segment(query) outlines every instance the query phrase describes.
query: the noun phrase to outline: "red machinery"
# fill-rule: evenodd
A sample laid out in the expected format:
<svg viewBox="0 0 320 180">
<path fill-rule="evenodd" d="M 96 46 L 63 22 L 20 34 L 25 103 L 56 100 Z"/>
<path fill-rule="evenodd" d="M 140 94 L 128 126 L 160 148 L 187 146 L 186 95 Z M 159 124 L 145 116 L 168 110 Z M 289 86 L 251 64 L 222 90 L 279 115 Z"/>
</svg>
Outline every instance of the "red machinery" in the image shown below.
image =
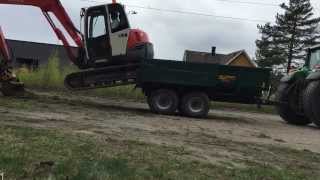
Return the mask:
<svg viewBox="0 0 320 180">
<path fill-rule="evenodd" d="M 0 26 L 0 89 L 3 94 L 8 96 L 11 95 L 16 95 L 16 92 L 21 92 L 22 89 L 23 91 L 23 84 L 18 82 L 15 75 L 12 71 L 12 69 L 10 66 L 12 59 L 12 57 L 8 47 L 2 30 Z"/>
<path fill-rule="evenodd" d="M 81 69 L 91 69 L 89 70 L 72 74 L 66 77 L 66 86 L 72 89 L 82 89 L 103 87 L 110 86 L 114 86 L 114 82 L 126 83 L 130 80 L 134 80 L 137 67 L 142 59 L 153 59 L 153 46 L 146 33 L 138 29 L 131 29 L 125 10 L 123 5 L 119 4 L 114 0 L 112 4 L 100 5 L 81 9 L 81 26 L 84 32 L 81 32 L 76 28 L 59 0 L 0 0 L 0 4 L 6 4 L 34 6 L 40 8 L 42 12 L 57 36 L 62 42 L 66 50 L 71 61 Z M 51 18 L 52 14 L 55 16 L 78 47 L 78 52 L 73 52 L 67 38 Z"/>
</svg>

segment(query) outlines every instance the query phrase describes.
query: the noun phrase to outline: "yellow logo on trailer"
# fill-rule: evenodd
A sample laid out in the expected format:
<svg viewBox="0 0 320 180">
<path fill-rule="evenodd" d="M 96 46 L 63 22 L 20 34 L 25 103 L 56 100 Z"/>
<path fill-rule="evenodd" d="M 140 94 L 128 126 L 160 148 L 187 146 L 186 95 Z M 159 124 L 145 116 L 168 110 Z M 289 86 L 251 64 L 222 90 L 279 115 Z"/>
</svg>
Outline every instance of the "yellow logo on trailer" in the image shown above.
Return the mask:
<svg viewBox="0 0 320 180">
<path fill-rule="evenodd" d="M 220 80 L 223 82 L 230 83 L 228 82 L 236 81 L 237 77 L 238 76 L 226 75 L 219 75 L 218 78 Z"/>
</svg>

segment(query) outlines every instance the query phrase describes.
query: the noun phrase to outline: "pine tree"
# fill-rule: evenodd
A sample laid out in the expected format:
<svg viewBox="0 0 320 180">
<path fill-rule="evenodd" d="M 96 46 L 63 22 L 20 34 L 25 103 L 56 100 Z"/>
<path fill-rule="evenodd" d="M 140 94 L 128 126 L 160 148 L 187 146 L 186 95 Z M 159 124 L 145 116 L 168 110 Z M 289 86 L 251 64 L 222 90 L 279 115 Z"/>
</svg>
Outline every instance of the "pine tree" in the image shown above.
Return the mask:
<svg viewBox="0 0 320 180">
<path fill-rule="evenodd" d="M 262 35 L 261 39 L 256 41 L 257 50 L 256 52 L 256 56 L 257 62 L 260 67 L 271 67 L 274 65 L 278 65 L 282 64 L 286 62 L 286 60 L 285 56 L 283 52 L 278 46 L 280 46 L 276 43 L 273 43 L 275 34 L 277 33 L 274 27 L 269 23 L 268 23 L 263 26 L 262 25 L 258 25 L 258 27 L 259 31 Z"/>
<path fill-rule="evenodd" d="M 288 4 L 283 3 L 279 6 L 285 11 L 284 14 L 276 14 L 276 21 L 275 25 L 267 24 L 263 26 L 258 26 L 259 29 L 262 36 L 261 40 L 257 40 L 256 44 L 258 49 L 257 52 L 257 59 L 259 64 L 266 65 L 270 67 L 270 65 L 278 65 L 287 62 L 288 72 L 291 66 L 292 62 L 300 62 L 304 60 L 306 55 L 305 49 L 309 47 L 317 44 L 320 38 L 319 27 L 320 18 L 313 18 L 313 9 L 311 5 L 310 0 L 289 0 Z"/>
</svg>

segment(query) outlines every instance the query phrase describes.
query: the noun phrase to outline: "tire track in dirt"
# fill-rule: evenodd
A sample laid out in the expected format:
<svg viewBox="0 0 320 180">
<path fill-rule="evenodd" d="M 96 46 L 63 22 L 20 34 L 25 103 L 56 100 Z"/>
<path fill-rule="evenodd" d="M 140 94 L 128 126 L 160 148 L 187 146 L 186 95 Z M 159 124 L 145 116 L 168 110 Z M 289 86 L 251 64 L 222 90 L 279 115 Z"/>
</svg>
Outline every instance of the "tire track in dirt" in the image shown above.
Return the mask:
<svg viewBox="0 0 320 180">
<path fill-rule="evenodd" d="M 137 140 L 149 143 L 178 146 L 187 151 L 193 151 L 191 158 L 208 161 L 214 163 L 221 162 L 227 160 L 236 160 L 240 161 L 255 157 L 248 156 L 247 149 L 254 149 L 262 151 L 259 145 L 268 145 L 320 152 L 320 137 L 320 131 L 313 126 L 305 127 L 299 127 L 287 125 L 277 115 L 240 112 L 233 112 L 217 110 L 211 110 L 209 119 L 196 119 L 177 116 L 168 116 L 156 115 L 149 112 L 147 106 L 143 103 L 129 102 L 121 100 L 113 100 L 100 98 L 71 95 L 66 96 L 44 93 L 37 93 L 40 98 L 30 99 L 30 103 L 34 106 L 29 109 L 13 109 L 5 107 L 0 107 L 0 124 L 39 128 L 57 129 L 70 132 L 92 134 L 98 135 L 105 139 L 112 138 L 131 140 Z M 42 96 L 46 98 L 49 102 L 43 102 Z"/>
</svg>

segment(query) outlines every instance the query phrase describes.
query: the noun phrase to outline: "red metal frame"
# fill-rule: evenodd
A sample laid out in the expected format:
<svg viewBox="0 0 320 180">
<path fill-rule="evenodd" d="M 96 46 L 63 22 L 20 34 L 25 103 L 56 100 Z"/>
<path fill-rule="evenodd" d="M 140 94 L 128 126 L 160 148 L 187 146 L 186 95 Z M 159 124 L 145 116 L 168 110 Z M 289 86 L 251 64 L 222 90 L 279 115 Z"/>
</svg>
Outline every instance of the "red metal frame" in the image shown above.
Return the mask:
<svg viewBox="0 0 320 180">
<path fill-rule="evenodd" d="M 11 60 L 10 52 L 5 39 L 3 32 L 0 26 L 0 52 L 3 56 L 6 64 L 10 62 L 8 61 L 12 61 Z"/>
<path fill-rule="evenodd" d="M 63 26 L 73 40 L 79 48 L 84 48 L 84 44 L 81 33 L 77 30 L 64 8 L 59 0 L 0 0 L 0 4 L 24 5 L 30 6 L 34 6 L 40 8 L 52 28 L 57 36 L 62 42 L 68 53 L 69 57 L 71 61 L 75 62 L 78 55 L 73 54 L 69 43 L 66 37 L 62 32 L 54 23 L 49 14 L 49 13 L 53 13 Z"/>
</svg>

